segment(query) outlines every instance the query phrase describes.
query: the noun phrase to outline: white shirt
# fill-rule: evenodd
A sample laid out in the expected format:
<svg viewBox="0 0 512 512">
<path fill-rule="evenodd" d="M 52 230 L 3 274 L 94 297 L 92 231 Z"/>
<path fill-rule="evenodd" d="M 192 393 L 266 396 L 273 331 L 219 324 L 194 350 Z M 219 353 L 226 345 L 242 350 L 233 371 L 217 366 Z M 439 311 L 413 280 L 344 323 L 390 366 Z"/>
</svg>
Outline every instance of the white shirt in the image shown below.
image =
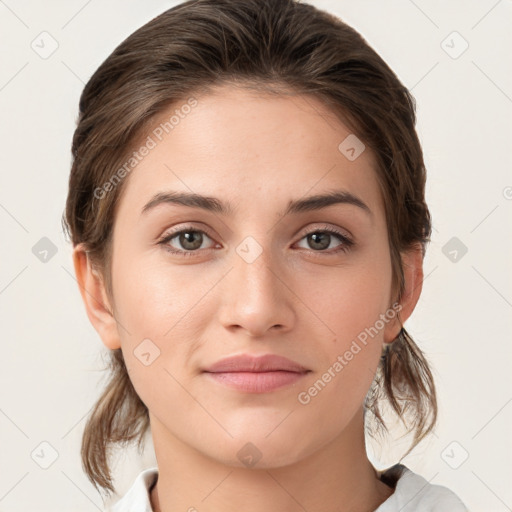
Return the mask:
<svg viewBox="0 0 512 512">
<path fill-rule="evenodd" d="M 415 473 L 402 464 L 396 464 L 388 469 L 378 472 L 382 480 L 395 487 L 394 493 L 374 511 L 377 512 L 468 512 L 468 510 L 455 493 L 443 486 L 431 484 L 421 476 Z M 136 478 L 132 486 L 128 491 L 108 512 L 154 512 L 150 503 L 150 490 L 157 480 L 158 476 L 158 468 L 154 467 L 143 471 Z"/>
</svg>

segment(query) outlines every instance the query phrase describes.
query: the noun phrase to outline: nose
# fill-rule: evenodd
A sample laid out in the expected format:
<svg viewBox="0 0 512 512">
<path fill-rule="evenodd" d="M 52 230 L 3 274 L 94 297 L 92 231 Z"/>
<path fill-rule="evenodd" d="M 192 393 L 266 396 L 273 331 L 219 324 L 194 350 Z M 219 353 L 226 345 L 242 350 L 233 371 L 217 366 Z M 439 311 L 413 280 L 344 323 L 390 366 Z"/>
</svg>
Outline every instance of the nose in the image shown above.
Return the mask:
<svg viewBox="0 0 512 512">
<path fill-rule="evenodd" d="M 266 249 L 253 261 L 247 260 L 238 254 L 233 255 L 233 267 L 223 281 L 222 290 L 221 309 L 219 313 L 222 325 L 227 329 L 233 331 L 243 329 L 250 337 L 258 337 L 268 335 L 270 331 L 286 332 L 293 328 L 296 313 L 293 304 L 293 296 L 290 273 L 285 271 L 284 266 L 271 257 L 270 250 Z"/>
</svg>

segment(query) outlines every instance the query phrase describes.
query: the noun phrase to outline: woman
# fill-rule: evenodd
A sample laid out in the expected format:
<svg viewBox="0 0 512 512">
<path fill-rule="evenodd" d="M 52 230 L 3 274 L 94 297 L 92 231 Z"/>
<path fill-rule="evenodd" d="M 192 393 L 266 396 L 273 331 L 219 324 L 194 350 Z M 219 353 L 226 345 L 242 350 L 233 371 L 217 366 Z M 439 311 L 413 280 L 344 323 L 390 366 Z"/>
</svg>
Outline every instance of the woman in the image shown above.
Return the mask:
<svg viewBox="0 0 512 512">
<path fill-rule="evenodd" d="M 385 63 L 356 31 L 331 15 L 294 0 L 192 0 L 172 8 L 137 30 L 112 53 L 87 83 L 80 101 L 80 115 L 73 141 L 73 160 L 64 223 L 74 246 L 75 270 L 89 319 L 112 354 L 111 379 L 88 420 L 83 439 L 82 458 L 86 473 L 97 487 L 114 492 L 109 465 L 110 450 L 117 443 L 140 441 L 150 427 L 158 466 L 142 472 L 113 511 L 233 510 L 386 511 L 467 510 L 452 491 L 430 483 L 400 463 L 378 472 L 366 457 L 365 436 L 386 428 L 382 406 L 388 403 L 414 437 L 411 449 L 434 428 L 437 412 L 435 385 L 426 359 L 403 326 L 420 297 L 423 275 L 422 262 L 432 226 L 424 197 L 425 167 L 416 131 L 413 98 Z"/>
</svg>

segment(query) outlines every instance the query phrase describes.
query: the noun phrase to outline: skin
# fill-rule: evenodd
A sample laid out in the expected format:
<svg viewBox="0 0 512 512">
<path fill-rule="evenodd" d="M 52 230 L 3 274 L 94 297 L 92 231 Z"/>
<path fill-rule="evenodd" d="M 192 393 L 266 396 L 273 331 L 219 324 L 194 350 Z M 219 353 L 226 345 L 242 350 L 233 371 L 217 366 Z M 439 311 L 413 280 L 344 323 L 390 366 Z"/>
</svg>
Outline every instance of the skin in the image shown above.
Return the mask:
<svg viewBox="0 0 512 512">
<path fill-rule="evenodd" d="M 135 389 L 148 408 L 160 479 L 150 495 L 154 510 L 167 512 L 191 510 L 260 512 L 270 510 L 293 512 L 374 511 L 394 490 L 380 481 L 366 454 L 363 424 L 363 401 L 376 372 L 383 344 L 393 341 L 419 299 L 422 280 L 422 257 L 418 248 L 403 253 L 405 280 L 400 316 L 390 320 L 306 406 L 296 398 L 318 380 L 365 328 L 373 326 L 395 301 L 384 207 L 374 168 L 374 157 L 368 147 L 355 161 L 349 161 L 337 147 L 352 132 L 318 100 L 309 96 L 271 96 L 225 85 L 198 99 L 198 105 L 155 147 L 129 175 L 116 215 L 113 237 L 112 274 L 113 298 L 109 301 L 100 274 L 94 271 L 81 245 L 73 253 L 76 274 L 88 316 L 108 349 L 121 348 Z M 245 353 L 283 355 L 312 370 L 296 384 L 267 393 L 247 394 L 208 380 L 201 370 L 226 356 Z M 161 204 L 141 215 L 142 208 L 154 195 L 167 189 L 213 196 L 232 204 L 234 210 L 229 216 L 177 204 Z M 356 206 L 344 203 L 282 217 L 288 202 L 335 189 L 349 191 L 370 207 L 371 215 Z M 190 258 L 170 253 L 157 241 L 172 228 L 188 228 L 205 232 L 200 248 Z M 347 251 L 333 252 L 344 244 L 333 234 L 321 250 L 306 236 L 325 227 L 336 228 L 355 242 Z M 133 354 L 139 343 L 148 338 L 160 349 L 160 356 L 146 366 Z M 235 250 L 246 237 L 253 237 L 263 252 L 250 264 Z M 236 453 L 250 441 L 262 455 L 254 467 L 246 467 Z M 176 237 L 166 245 L 177 250 L 191 249 Z M 175 105 L 161 119 L 170 117 Z"/>
</svg>

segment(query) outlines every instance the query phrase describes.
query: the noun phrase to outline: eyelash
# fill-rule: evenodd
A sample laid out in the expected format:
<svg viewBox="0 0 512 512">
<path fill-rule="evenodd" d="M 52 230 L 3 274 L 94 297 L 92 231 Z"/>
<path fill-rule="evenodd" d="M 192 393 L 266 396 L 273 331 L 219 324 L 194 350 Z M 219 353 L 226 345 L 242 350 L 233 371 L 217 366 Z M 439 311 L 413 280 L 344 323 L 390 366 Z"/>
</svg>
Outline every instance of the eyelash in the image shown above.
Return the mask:
<svg viewBox="0 0 512 512">
<path fill-rule="evenodd" d="M 315 229 L 305 233 L 301 240 L 309 235 L 316 233 L 327 233 L 338 237 L 342 243 L 342 245 L 331 252 L 323 250 L 318 251 L 310 250 L 315 256 L 332 255 L 341 252 L 348 252 L 355 243 L 342 233 L 334 228 L 327 227 L 322 229 Z M 166 250 L 172 254 L 187 257 L 197 255 L 201 250 L 190 251 L 184 250 L 176 250 L 169 247 L 167 243 L 182 233 L 193 232 L 203 233 L 213 240 L 209 233 L 203 230 L 197 229 L 192 226 L 186 226 L 186 227 L 167 234 L 165 236 L 158 240 L 157 244 L 164 245 Z"/>
</svg>

